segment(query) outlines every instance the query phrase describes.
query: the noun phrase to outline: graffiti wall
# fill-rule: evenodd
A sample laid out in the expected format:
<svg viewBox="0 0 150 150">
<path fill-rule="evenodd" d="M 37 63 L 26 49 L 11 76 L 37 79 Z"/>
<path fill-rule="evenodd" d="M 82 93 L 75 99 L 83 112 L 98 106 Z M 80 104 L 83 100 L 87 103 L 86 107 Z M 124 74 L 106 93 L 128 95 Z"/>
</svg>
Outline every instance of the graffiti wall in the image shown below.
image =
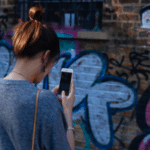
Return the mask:
<svg viewBox="0 0 150 150">
<path fill-rule="evenodd" d="M 138 135 L 139 133 L 134 130 L 132 131 L 133 128 L 131 124 L 128 131 L 136 135 L 134 140 L 129 140 L 130 144 L 129 148 L 132 149 L 136 147 L 142 149 L 148 145 L 149 139 L 149 93 L 149 87 L 146 89 L 139 101 L 138 100 L 138 95 L 137 91 L 140 89 L 143 79 L 141 80 L 140 76 L 143 75 L 145 81 L 148 81 L 150 71 L 148 62 L 150 61 L 148 51 L 141 53 L 133 52 L 129 53 L 129 58 L 132 65 L 129 67 L 124 66 L 124 55 L 121 59 L 121 63 L 117 60 L 112 58 L 108 59 L 108 57 L 104 54 L 99 51 L 93 50 L 89 50 L 87 51 L 83 51 L 81 52 L 73 58 L 67 53 L 62 54 L 58 63 L 51 71 L 51 74 L 49 78 L 50 88 L 52 88 L 59 84 L 60 73 L 61 67 L 71 68 L 75 71 L 73 76 L 75 83 L 75 96 L 76 100 L 74 106 L 73 113 L 73 117 L 74 121 L 80 120 L 80 127 L 82 124 L 83 135 L 87 138 L 99 149 L 108 149 L 113 145 L 115 140 L 119 141 L 123 149 L 127 148 L 123 142 L 128 140 L 128 139 L 116 136 L 116 134 L 119 130 L 123 124 L 123 120 L 127 120 L 128 118 L 122 116 L 120 120 L 114 125 L 112 118 L 120 112 L 132 112 L 130 116 L 130 121 L 127 123 L 132 123 L 132 119 L 135 118 L 137 123 L 137 128 L 139 127 L 142 133 Z M 111 70 L 114 69 L 115 66 L 115 73 L 118 76 L 111 75 Z M 86 138 L 86 143 L 85 148 L 87 148 L 88 143 Z M 90 143 L 88 148 L 90 149 Z"/>
<path fill-rule="evenodd" d="M 56 66 L 55 65 L 51 71 L 49 79 L 50 89 L 54 87 L 59 84 L 60 76 L 60 72 L 62 67 L 68 68 L 72 68 L 74 71 L 73 77 L 75 82 L 75 97 L 76 99 L 74 104 L 73 115 L 73 121 L 80 120 L 80 126 L 82 125 L 84 132 L 85 138 L 87 138 L 85 147 L 87 148 L 87 144 L 90 150 L 90 145 L 87 141 L 90 139 L 93 144 L 98 148 L 103 149 L 107 149 L 111 147 L 114 143 L 115 138 L 115 134 L 119 128 L 121 124 L 122 120 L 118 123 L 118 127 L 114 128 L 112 116 L 120 112 L 126 111 L 131 109 L 136 106 L 138 101 L 138 97 L 135 86 L 126 80 L 121 77 L 106 74 L 107 67 L 107 60 L 105 56 L 99 51 L 94 50 L 82 51 L 72 59 L 70 53 L 63 53 L 60 57 L 59 61 Z M 37 87 L 43 87 L 43 81 Z"/>
<path fill-rule="evenodd" d="M 147 88 L 138 102 L 138 96 L 137 91 L 141 86 L 142 82 L 140 76 L 142 74 L 146 82 L 149 78 L 149 60 L 148 51 L 141 53 L 133 52 L 129 54 L 129 56 L 131 63 L 131 68 L 124 66 L 124 55 L 121 59 L 121 62 L 113 58 L 109 59 L 102 54 L 101 52 L 93 50 L 90 50 L 81 52 L 73 58 L 70 57 L 69 53 L 62 54 L 58 63 L 52 70 L 49 80 L 50 88 L 52 88 L 59 84 L 60 73 L 61 67 L 72 68 L 74 71 L 75 93 L 76 100 L 74 106 L 73 117 L 74 121 L 79 119 L 84 125 L 85 130 L 89 137 L 96 147 L 103 149 L 107 149 L 111 147 L 116 139 L 121 143 L 124 148 L 124 143 L 119 138 L 114 135 L 119 129 L 123 121 L 128 118 L 122 117 L 115 128 L 113 123 L 112 116 L 118 115 L 117 113 L 133 109 L 133 111 L 130 116 L 130 124 L 132 121 L 132 117 L 136 118 L 137 125 L 143 133 L 135 138 L 131 143 L 130 147 L 135 148 L 138 142 L 137 142 L 136 138 L 142 137 L 141 141 L 141 145 L 146 146 L 145 137 L 148 143 L 149 138 L 148 134 L 149 124 L 149 87 Z M 119 68 L 115 68 L 115 73 L 119 75 L 117 76 L 110 75 L 113 68 L 117 66 Z M 130 126 L 129 131 L 134 127 Z M 134 78 L 131 77 L 134 76 Z"/>
<path fill-rule="evenodd" d="M 75 101 L 73 111 L 73 123 L 75 130 L 75 140 L 76 150 L 150 150 L 150 69 L 150 43 L 148 31 L 150 30 L 141 29 L 140 11 L 141 7 L 149 3 L 147 0 L 105 0 L 103 14 L 102 18 L 103 22 L 103 32 L 109 32 L 110 37 L 108 41 L 87 39 L 66 40 L 61 39 L 60 44 L 61 51 L 62 53 L 58 62 L 53 68 L 47 77 L 40 82 L 37 86 L 40 89 L 49 87 L 49 90 L 59 84 L 60 74 L 61 67 L 72 68 L 74 71 L 73 77 L 75 82 Z M 0 77 L 2 78 L 10 72 L 15 64 L 16 59 L 13 59 L 10 35 L 4 35 L 0 40 Z M 65 34 L 65 33 L 58 31 L 57 35 L 61 38 L 77 38 L 77 32 L 71 31 Z M 7 26 L 7 20 L 3 17 L 0 18 L 1 27 L 5 30 L 5 23 Z M 71 49 L 75 49 L 75 51 L 71 51 Z M 8 19 L 9 22 L 12 21 Z"/>
<path fill-rule="evenodd" d="M 73 57 L 69 51 L 61 54 L 58 63 L 54 66 L 49 74 L 48 82 L 49 84 L 49 90 L 59 84 L 60 74 L 61 68 L 72 68 L 74 71 L 73 77 L 75 82 L 75 101 L 73 111 L 73 122 L 76 132 L 75 131 L 76 150 L 85 149 L 110 149 L 117 142 L 121 149 L 140 150 L 148 150 L 150 138 L 149 132 L 150 124 L 150 117 L 149 113 L 150 103 L 150 87 L 148 86 L 144 91 L 139 99 L 141 87 L 144 81 L 149 81 L 150 69 L 150 63 L 149 51 L 139 52 L 132 52 L 128 54 L 128 56 L 131 66 L 129 67 L 125 65 L 126 55 L 118 59 L 113 58 L 107 53 L 96 50 L 86 50 L 81 52 Z M 3 39 L 2 38 L 1 43 L 0 64 L 1 62 L 1 78 L 3 77 L 11 71 L 17 59 L 12 59 L 12 48 L 10 44 Z M 45 83 L 44 79 L 36 86 L 42 89 Z M 128 141 L 128 148 L 126 145 L 126 141 Z M 128 136 L 125 136 L 125 131 Z M 115 70 L 114 73 L 110 71 Z M 134 124 L 136 121 L 136 127 Z"/>
<path fill-rule="evenodd" d="M 150 53 L 149 49 L 147 50 L 143 49 L 143 51 L 142 52 L 137 50 L 137 51 L 133 50 L 129 53 L 127 54 L 129 55 L 125 54 L 119 59 L 111 58 L 106 54 L 105 56 L 107 57 L 109 69 L 108 69 L 106 73 L 114 74 L 116 75 L 123 78 L 132 84 L 136 90 L 138 95 L 138 102 L 132 110 L 131 112 L 127 112 L 129 113 L 128 118 L 128 122 L 126 121 L 125 125 L 128 125 L 128 131 L 127 128 L 123 128 L 130 133 L 132 134 L 124 137 L 127 137 L 131 139 L 128 142 L 128 148 L 123 142 L 122 144 L 123 138 L 120 142 L 124 150 L 125 147 L 131 150 L 148 150 L 150 147 L 149 143 L 148 145 L 149 139 L 149 110 L 150 89 L 149 85 L 150 73 L 150 59 L 149 55 Z M 127 118 L 123 116 L 122 119 L 127 121 Z M 113 71 L 115 72 L 111 73 L 111 70 L 115 70 Z M 120 131 L 119 129 L 118 127 L 118 131 Z M 123 120 L 122 123 L 120 122 L 122 124 L 123 124 Z"/>
</svg>

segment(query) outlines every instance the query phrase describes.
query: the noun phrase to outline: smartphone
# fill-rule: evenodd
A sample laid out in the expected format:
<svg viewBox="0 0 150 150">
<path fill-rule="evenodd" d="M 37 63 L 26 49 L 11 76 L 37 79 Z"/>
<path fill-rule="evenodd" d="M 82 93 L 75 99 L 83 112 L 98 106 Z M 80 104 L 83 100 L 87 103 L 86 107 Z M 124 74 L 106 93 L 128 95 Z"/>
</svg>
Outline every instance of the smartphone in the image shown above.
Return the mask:
<svg viewBox="0 0 150 150">
<path fill-rule="evenodd" d="M 69 94 L 71 82 L 71 80 L 73 73 L 73 69 L 66 68 L 62 68 L 61 70 L 61 74 L 59 86 L 58 94 L 61 95 L 62 91 L 65 91 L 65 95 L 68 96 Z"/>
</svg>

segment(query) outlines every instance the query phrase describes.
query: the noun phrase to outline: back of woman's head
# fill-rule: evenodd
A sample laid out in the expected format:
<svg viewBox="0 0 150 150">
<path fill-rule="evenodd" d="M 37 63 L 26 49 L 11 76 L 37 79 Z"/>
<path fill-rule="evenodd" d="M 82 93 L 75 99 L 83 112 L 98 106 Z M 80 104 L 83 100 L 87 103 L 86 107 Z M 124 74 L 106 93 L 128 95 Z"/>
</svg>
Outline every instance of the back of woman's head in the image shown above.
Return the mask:
<svg viewBox="0 0 150 150">
<path fill-rule="evenodd" d="M 16 25 L 14 28 L 15 33 L 13 37 L 13 41 L 14 55 L 18 58 L 25 58 L 23 57 L 33 58 L 40 52 L 45 52 L 43 51 L 49 50 L 51 51 L 49 59 L 50 60 L 56 57 L 58 58 L 59 54 L 60 54 L 59 45 L 59 40 L 55 32 L 51 27 L 47 26 L 44 24 L 42 22 L 44 14 L 44 10 L 40 4 L 39 6 L 37 6 L 30 8 L 29 12 L 29 16 L 30 20 L 26 22 L 22 22 Z"/>
</svg>

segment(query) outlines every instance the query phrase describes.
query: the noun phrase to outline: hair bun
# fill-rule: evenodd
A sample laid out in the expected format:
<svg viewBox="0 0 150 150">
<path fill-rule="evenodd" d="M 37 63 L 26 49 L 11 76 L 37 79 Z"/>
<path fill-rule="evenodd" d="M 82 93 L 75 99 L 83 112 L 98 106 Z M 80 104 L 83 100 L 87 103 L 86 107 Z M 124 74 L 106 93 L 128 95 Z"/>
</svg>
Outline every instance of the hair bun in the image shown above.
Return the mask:
<svg viewBox="0 0 150 150">
<path fill-rule="evenodd" d="M 44 10 L 40 4 L 39 6 L 35 6 L 30 8 L 29 12 L 29 16 L 30 20 L 36 20 L 42 22 L 44 14 Z"/>
</svg>

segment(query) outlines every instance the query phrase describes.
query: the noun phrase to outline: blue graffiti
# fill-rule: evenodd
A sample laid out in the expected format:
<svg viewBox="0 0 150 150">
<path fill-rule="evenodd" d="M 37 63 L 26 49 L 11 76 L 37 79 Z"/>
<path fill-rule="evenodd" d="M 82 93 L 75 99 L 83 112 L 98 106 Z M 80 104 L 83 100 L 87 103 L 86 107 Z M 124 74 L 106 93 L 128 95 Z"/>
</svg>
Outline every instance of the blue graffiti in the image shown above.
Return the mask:
<svg viewBox="0 0 150 150">
<path fill-rule="evenodd" d="M 137 93 L 133 85 L 128 82 L 122 78 L 114 76 L 106 75 L 107 62 L 103 54 L 99 51 L 93 50 L 83 51 L 71 59 L 71 55 L 67 53 L 63 53 L 60 57 L 59 61 L 57 65 L 53 67 L 49 80 L 50 88 L 54 87 L 54 86 L 59 84 L 60 72 L 62 67 L 67 68 L 72 68 L 74 71 L 73 76 L 75 84 L 75 97 L 76 99 L 74 104 L 73 113 L 73 120 L 81 118 L 85 125 L 85 129 L 89 136 L 92 142 L 98 147 L 104 149 L 108 149 L 113 145 L 114 141 L 114 133 L 112 118 L 112 114 L 119 112 L 128 110 L 132 108 L 137 104 L 138 98 Z"/>
<path fill-rule="evenodd" d="M 12 51 L 13 48 L 12 47 L 6 40 L 2 38 L 0 41 L 0 48 L 2 46 L 6 48 L 10 51 Z"/>
<path fill-rule="evenodd" d="M 58 32 L 56 33 L 59 38 L 61 38 L 61 40 L 59 42 L 60 47 L 60 51 L 68 51 L 72 49 L 75 49 L 75 44 L 73 40 L 69 40 L 74 37 L 70 34 L 64 33 L 60 33 Z M 67 38 L 67 40 L 63 40 L 63 38 Z"/>
<path fill-rule="evenodd" d="M 11 64 L 11 53 L 13 49 L 12 45 L 10 45 L 3 37 L 0 41 L 0 47 L 5 47 L 8 53 L 9 57 L 9 64 L 7 66 L 7 70 L 5 74 L 4 73 L 4 77 L 8 75 L 8 72 L 10 68 Z M 2 66 L 5 67 L 6 69 L 6 66 Z"/>
</svg>

